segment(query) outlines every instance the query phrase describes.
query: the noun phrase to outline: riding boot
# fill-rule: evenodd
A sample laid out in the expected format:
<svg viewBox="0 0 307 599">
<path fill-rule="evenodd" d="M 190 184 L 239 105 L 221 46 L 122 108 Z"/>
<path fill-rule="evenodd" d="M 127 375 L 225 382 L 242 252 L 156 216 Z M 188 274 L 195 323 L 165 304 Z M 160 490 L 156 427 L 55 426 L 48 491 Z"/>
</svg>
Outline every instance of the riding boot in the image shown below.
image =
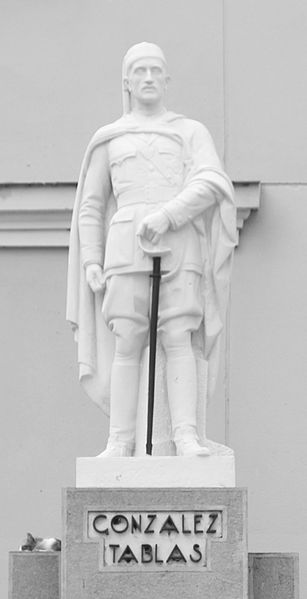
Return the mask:
<svg viewBox="0 0 307 599">
<path fill-rule="evenodd" d="M 200 445 L 197 433 L 196 415 L 197 407 L 197 380 L 196 365 L 193 353 L 188 355 L 175 358 L 168 359 L 167 364 L 167 378 L 168 398 L 171 416 L 173 439 L 175 443 L 177 455 L 184 456 L 203 456 L 210 455 L 209 449 Z"/>
<path fill-rule="evenodd" d="M 112 366 L 111 379 L 111 394 L 110 417 L 110 428 L 109 437 L 106 449 L 96 457 L 121 457 L 133 455 L 135 443 L 135 431 L 137 407 L 139 382 L 139 364 L 131 363 L 124 361 L 115 359 Z"/>
</svg>

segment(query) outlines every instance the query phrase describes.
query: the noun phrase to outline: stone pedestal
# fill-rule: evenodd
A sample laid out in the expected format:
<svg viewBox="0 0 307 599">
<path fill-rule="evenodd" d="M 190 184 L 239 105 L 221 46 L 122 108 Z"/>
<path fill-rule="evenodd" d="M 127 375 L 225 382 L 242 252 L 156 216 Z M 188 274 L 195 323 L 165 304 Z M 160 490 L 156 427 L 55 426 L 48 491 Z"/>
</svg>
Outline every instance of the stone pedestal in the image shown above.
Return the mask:
<svg viewBox="0 0 307 599">
<path fill-rule="evenodd" d="M 10 552 L 9 599 L 95 599 L 99 597 L 106 599 L 222 599 L 298 599 L 298 556 L 294 554 L 249 554 L 247 564 L 247 538 L 246 491 L 235 487 L 233 452 L 220 446 L 219 452 L 205 458 L 158 457 L 105 459 L 81 458 L 77 460 L 77 488 L 65 489 L 63 496 L 63 520 L 62 553 L 42 552 Z M 62 588 L 60 592 L 60 557 L 62 564 Z"/>
<path fill-rule="evenodd" d="M 248 557 L 249 577 L 249 591 L 248 595 L 249 599 L 299 599 L 299 558 L 298 554 L 284 553 L 250 553 Z"/>
<path fill-rule="evenodd" d="M 114 488 L 125 487 L 136 487 L 141 488 L 152 487 L 156 488 L 173 487 L 187 488 L 196 487 L 225 487 L 229 488 L 235 486 L 235 459 L 233 450 L 223 445 L 209 441 L 208 443 L 212 455 L 204 457 L 164 457 L 152 456 L 125 458 L 97 458 L 83 457 L 77 458 L 76 467 L 76 487 L 110 487 Z"/>
<path fill-rule="evenodd" d="M 60 599 L 60 562 L 61 554 L 47 552 L 33 553 L 9 552 L 9 599 Z M 258 553 L 248 555 L 249 574 L 248 599 L 299 599 L 299 559 L 298 554 L 275 553 Z"/>
<path fill-rule="evenodd" d="M 124 597 L 128 599 L 179 599 L 247 599 L 247 584 L 246 491 L 241 489 L 194 488 L 134 488 L 124 489 L 90 488 L 68 489 L 64 491 L 62 561 L 63 599 L 95 599 L 99 596 L 109 599 Z"/>
<path fill-rule="evenodd" d="M 25 552 L 15 551 L 9 553 L 9 599 L 60 599 L 60 564 L 61 552 Z"/>
<path fill-rule="evenodd" d="M 212 444 L 212 455 L 208 457 L 183 458 L 177 457 L 99 458 L 78 458 L 77 463 L 77 488 L 65 489 L 63 495 L 63 522 L 62 553 L 42 552 L 10 552 L 9 599 L 95 599 L 99 597 L 106 599 L 226 599 L 298 599 L 298 556 L 294 554 L 247 554 L 247 537 L 246 490 L 235 488 L 235 468 L 233 451 L 224 446 Z M 62 565 L 62 587 L 60 591 L 60 557 Z"/>
<path fill-rule="evenodd" d="M 144 488 L 185 487 L 189 488 L 202 486 L 207 488 L 212 487 L 225 487 L 229 488 L 235 486 L 235 477 L 234 458 L 230 456 L 209 456 L 211 457 L 182 458 L 178 457 L 110 458 L 106 459 L 96 458 L 78 458 L 76 469 L 76 487 L 102 487 L 117 488 L 124 487 L 128 488 L 133 487 Z"/>
</svg>

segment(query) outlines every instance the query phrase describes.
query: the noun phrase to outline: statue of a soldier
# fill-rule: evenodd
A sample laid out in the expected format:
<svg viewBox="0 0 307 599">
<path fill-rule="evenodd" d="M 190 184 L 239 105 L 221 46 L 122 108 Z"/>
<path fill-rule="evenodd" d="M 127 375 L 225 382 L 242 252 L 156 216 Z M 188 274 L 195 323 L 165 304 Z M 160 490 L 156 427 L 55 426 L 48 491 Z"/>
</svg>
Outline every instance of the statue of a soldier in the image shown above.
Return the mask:
<svg viewBox="0 0 307 599">
<path fill-rule="evenodd" d="M 218 343 L 228 298 L 228 287 L 232 252 L 236 239 L 232 183 L 222 169 L 209 133 L 202 124 L 166 110 L 164 103 L 169 78 L 165 58 L 160 48 L 152 43 L 139 43 L 128 50 L 123 62 L 123 92 L 124 114 L 119 120 L 98 130 L 88 146 L 81 170 L 72 224 L 69 265 L 67 318 L 73 323 L 78 343 L 78 357 L 81 379 L 88 394 L 100 405 L 106 405 L 109 397 L 110 431 L 107 447 L 100 457 L 134 456 L 136 425 L 143 352 L 148 345 L 152 259 L 146 249 L 164 247 L 170 251 L 160 260 L 163 274 L 160 291 L 158 326 L 159 343 L 165 365 L 166 396 L 171 422 L 171 434 L 178 455 L 207 455 L 204 423 L 198 421 L 199 405 L 206 403 L 207 390 L 213 389 L 217 368 Z"/>
</svg>

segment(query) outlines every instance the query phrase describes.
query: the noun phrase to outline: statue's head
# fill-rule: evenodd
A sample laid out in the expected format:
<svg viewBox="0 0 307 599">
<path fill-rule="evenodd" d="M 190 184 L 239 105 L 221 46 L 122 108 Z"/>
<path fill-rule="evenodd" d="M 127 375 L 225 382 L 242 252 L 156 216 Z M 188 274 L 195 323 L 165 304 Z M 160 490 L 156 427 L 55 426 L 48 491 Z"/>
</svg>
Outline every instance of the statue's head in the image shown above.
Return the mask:
<svg viewBox="0 0 307 599">
<path fill-rule="evenodd" d="M 155 44 L 146 42 L 142 42 L 131 47 L 126 54 L 123 61 L 122 77 L 123 79 L 123 106 L 124 112 L 130 112 L 135 103 L 158 106 L 162 104 L 164 99 L 169 79 L 167 72 L 166 61 L 162 50 Z"/>
</svg>

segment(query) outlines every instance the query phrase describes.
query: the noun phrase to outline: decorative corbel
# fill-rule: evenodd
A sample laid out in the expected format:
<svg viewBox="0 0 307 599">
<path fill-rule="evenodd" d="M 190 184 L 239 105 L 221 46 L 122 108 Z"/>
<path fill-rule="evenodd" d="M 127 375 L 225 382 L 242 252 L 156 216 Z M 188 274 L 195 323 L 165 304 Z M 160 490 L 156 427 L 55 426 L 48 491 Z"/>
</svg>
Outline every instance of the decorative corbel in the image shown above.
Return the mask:
<svg viewBox="0 0 307 599">
<path fill-rule="evenodd" d="M 239 234 L 241 230 L 242 230 L 246 220 L 248 219 L 252 211 L 258 209 L 260 205 L 261 187 L 261 182 L 257 181 L 239 181 L 233 183 L 235 190 L 235 201 L 237 209 L 237 223 L 238 237 L 237 246 L 239 243 Z"/>
</svg>

